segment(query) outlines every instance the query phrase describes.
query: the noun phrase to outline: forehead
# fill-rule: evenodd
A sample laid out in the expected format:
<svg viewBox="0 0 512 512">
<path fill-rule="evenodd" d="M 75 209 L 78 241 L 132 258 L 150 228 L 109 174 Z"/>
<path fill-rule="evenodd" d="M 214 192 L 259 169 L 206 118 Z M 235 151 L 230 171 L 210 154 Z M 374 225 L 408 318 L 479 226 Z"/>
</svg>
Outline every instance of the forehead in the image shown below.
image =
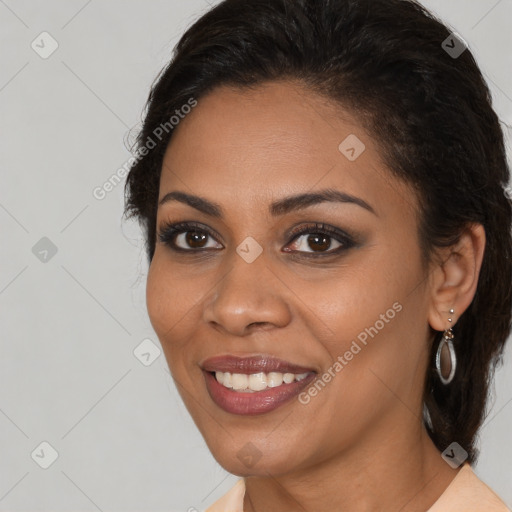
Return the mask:
<svg viewBox="0 0 512 512">
<path fill-rule="evenodd" d="M 378 205 L 385 187 L 389 189 L 388 199 L 405 199 L 405 187 L 386 168 L 381 159 L 376 142 L 369 136 L 354 116 L 329 100 L 312 92 L 297 84 L 288 82 L 272 82 L 250 89 L 220 87 L 198 100 L 198 105 L 178 124 L 165 155 L 162 170 L 159 198 L 173 189 L 206 197 L 215 196 L 215 201 L 221 204 L 267 205 L 276 197 L 331 187 L 362 197 Z"/>
</svg>

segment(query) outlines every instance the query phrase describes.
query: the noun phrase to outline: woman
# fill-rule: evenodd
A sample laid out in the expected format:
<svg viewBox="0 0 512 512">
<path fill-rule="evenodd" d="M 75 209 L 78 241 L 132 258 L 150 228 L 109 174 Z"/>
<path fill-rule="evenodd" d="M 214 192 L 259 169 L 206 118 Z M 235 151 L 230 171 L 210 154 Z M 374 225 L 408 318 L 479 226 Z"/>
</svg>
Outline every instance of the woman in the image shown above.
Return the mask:
<svg viewBox="0 0 512 512">
<path fill-rule="evenodd" d="M 505 189 L 509 176 L 501 128 L 481 73 L 465 43 L 417 3 L 404 0 L 225 0 L 205 14 L 182 36 L 172 60 L 152 88 L 134 163 L 127 180 L 126 214 L 138 217 L 144 227 L 150 264 L 147 285 L 148 312 L 180 394 L 216 460 L 229 472 L 245 477 L 209 511 L 358 510 L 400 511 L 507 510 L 506 506 L 473 472 L 476 434 L 483 421 L 489 382 L 511 328 L 512 272 L 511 203 Z"/>
</svg>

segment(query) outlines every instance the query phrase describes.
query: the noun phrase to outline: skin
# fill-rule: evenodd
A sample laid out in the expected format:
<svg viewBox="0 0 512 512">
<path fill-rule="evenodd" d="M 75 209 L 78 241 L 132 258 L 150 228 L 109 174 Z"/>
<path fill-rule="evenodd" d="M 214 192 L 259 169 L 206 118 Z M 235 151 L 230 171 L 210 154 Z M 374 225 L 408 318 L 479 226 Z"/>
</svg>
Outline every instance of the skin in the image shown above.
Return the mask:
<svg viewBox="0 0 512 512">
<path fill-rule="evenodd" d="M 441 331 L 454 324 L 474 297 L 485 243 L 482 225 L 469 226 L 457 246 L 441 251 L 427 267 L 422 262 L 417 231 L 417 198 L 408 185 L 396 179 L 381 161 L 378 145 L 348 111 L 293 82 L 279 81 L 247 90 L 221 87 L 208 94 L 178 126 L 164 157 L 159 198 L 174 190 L 205 197 L 221 206 L 224 216 L 218 220 L 176 200 L 167 202 L 158 207 L 157 232 L 165 222 L 194 221 L 211 228 L 218 236 L 206 240 L 211 252 L 180 254 L 158 241 L 147 280 L 147 311 L 184 402 L 215 458 L 229 472 L 246 477 L 245 511 L 320 510 L 381 511 L 427 511 L 458 473 L 446 464 L 426 433 L 421 420 L 423 385 L 433 330 Z M 347 351 L 360 332 L 371 326 L 397 302 L 403 307 L 331 381 L 305 405 L 294 399 L 270 413 L 245 417 L 224 412 L 209 398 L 199 364 L 211 356 L 268 354 L 314 369 L 322 376 Z M 308 234 L 294 240 L 286 236 L 291 227 L 320 221 L 353 234 L 357 244 L 334 256 L 306 258 L 319 253 L 318 245 L 308 243 Z M 286 196 L 318 190 L 330 187 L 365 200 L 376 213 L 355 204 L 324 202 L 274 218 L 268 213 L 269 203 Z M 365 151 L 354 161 L 349 161 L 337 147 L 351 133 L 365 143 Z M 248 264 L 235 250 L 250 235 L 264 250 L 256 260 Z M 237 454 L 250 441 L 262 457 L 250 469 Z M 340 247 L 335 237 L 330 244 L 324 252 Z M 179 245 L 194 251 L 181 235 Z"/>
</svg>

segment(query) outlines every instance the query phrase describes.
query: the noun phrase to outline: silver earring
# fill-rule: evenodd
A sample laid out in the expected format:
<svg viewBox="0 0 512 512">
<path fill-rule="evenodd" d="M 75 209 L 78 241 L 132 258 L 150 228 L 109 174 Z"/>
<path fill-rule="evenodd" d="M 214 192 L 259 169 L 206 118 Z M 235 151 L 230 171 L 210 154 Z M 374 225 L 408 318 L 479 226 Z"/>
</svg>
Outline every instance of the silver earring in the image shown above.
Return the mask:
<svg viewBox="0 0 512 512">
<path fill-rule="evenodd" d="M 438 373 L 439 377 L 441 381 L 444 385 L 451 383 L 454 377 L 456 369 L 456 354 L 454 349 L 453 342 L 454 336 L 451 327 L 444 331 L 443 336 L 439 344 L 436 355 L 436 369 Z M 441 366 L 441 354 L 445 346 L 448 351 L 450 359 L 450 371 L 448 376 L 444 377 Z M 450 314 L 454 313 L 454 309 L 450 309 Z M 451 324 L 452 321 L 451 316 L 448 320 Z"/>
</svg>

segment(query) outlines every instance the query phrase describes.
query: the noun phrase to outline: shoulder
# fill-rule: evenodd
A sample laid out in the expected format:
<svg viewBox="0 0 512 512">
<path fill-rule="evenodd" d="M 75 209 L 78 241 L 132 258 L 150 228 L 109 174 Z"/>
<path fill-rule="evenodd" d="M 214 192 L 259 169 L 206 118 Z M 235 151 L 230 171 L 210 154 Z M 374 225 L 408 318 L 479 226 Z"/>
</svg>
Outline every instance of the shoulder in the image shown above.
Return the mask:
<svg viewBox="0 0 512 512">
<path fill-rule="evenodd" d="M 228 492 L 208 508 L 207 508 L 205 512 L 243 512 L 243 502 L 245 491 L 245 483 L 243 479 L 240 479 Z"/>
<path fill-rule="evenodd" d="M 440 497 L 427 512 L 449 512 L 456 510 L 459 512 L 480 512 L 485 510 L 487 512 L 511 512 L 504 502 L 474 473 L 470 465 L 466 463 Z"/>
<path fill-rule="evenodd" d="M 454 479 L 435 503 L 427 512 L 467 512 L 512 512 L 500 498 L 481 480 L 476 475 L 469 464 L 465 464 Z M 243 502 L 245 491 L 244 479 L 240 479 L 226 494 L 208 508 L 205 512 L 243 512 Z"/>
</svg>

